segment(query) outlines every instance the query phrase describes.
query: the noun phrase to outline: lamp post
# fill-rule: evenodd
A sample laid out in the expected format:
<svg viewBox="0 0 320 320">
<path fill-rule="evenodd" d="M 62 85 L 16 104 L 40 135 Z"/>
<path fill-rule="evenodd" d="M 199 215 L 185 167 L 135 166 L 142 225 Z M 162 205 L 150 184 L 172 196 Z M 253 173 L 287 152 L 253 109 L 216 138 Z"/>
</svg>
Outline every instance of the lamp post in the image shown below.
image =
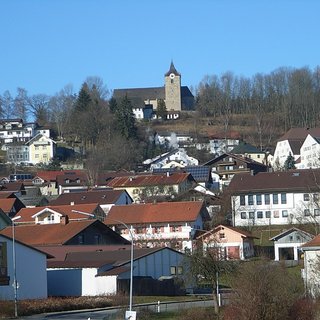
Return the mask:
<svg viewBox="0 0 320 320">
<path fill-rule="evenodd" d="M 16 216 L 11 219 L 12 223 L 12 245 L 13 263 L 13 279 L 14 297 L 14 317 L 17 318 L 18 316 L 18 312 L 17 303 L 18 299 L 17 295 L 18 291 L 18 286 L 16 272 L 16 259 L 15 240 L 15 225 L 14 221 L 21 218 L 21 216 Z"/>
<path fill-rule="evenodd" d="M 114 219 L 108 218 L 107 219 L 121 224 L 126 228 L 127 228 L 131 238 L 131 245 L 130 264 L 130 280 L 129 299 L 129 312 L 126 312 L 125 320 L 126 319 L 135 320 L 136 318 L 136 312 L 134 311 L 132 311 L 132 307 L 133 287 L 133 257 L 134 239 L 133 234 L 131 229 L 127 224 L 122 221 Z"/>
</svg>

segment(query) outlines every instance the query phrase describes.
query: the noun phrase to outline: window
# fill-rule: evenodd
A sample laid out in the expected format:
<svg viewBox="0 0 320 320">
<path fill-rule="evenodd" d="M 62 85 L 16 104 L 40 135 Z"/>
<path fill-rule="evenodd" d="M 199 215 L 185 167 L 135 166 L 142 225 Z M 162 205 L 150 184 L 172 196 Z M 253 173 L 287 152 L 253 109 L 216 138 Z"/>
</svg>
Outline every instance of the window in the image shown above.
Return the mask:
<svg viewBox="0 0 320 320">
<path fill-rule="evenodd" d="M 262 203 L 262 195 L 261 194 L 257 194 L 256 197 L 256 203 L 257 205 L 261 205 Z"/>
<path fill-rule="evenodd" d="M 177 271 L 178 271 L 178 275 L 184 274 L 183 273 L 183 267 L 182 266 L 178 266 Z"/>
<path fill-rule="evenodd" d="M 288 211 L 286 210 L 282 210 L 282 217 L 288 217 Z"/>
<path fill-rule="evenodd" d="M 265 194 L 264 196 L 265 204 L 268 205 L 270 204 L 270 194 Z"/>
<path fill-rule="evenodd" d="M 287 202 L 286 193 L 281 193 L 281 204 L 286 204 Z"/>
<path fill-rule="evenodd" d="M 313 200 L 316 202 L 320 201 L 319 200 L 319 194 L 313 194 Z"/>
<path fill-rule="evenodd" d="M 254 203 L 253 199 L 253 195 L 248 195 L 248 205 L 253 205 Z"/>
<path fill-rule="evenodd" d="M 310 199 L 310 198 L 309 194 L 304 194 L 303 197 L 304 201 L 309 201 Z"/>
<path fill-rule="evenodd" d="M 170 269 L 171 276 L 172 275 L 176 275 L 176 267 L 175 266 L 171 266 Z"/>
<path fill-rule="evenodd" d="M 314 209 L 314 216 L 320 216 L 320 209 Z"/>
<path fill-rule="evenodd" d="M 246 212 L 241 212 L 241 219 L 247 219 L 247 215 Z"/>
<path fill-rule="evenodd" d="M 101 235 L 100 234 L 96 234 L 95 236 L 94 234 L 94 238 L 95 244 L 100 244 L 101 242 Z"/>
<path fill-rule="evenodd" d="M 279 218 L 279 211 L 274 211 L 273 214 L 274 218 Z"/>
<path fill-rule="evenodd" d="M 225 233 L 219 233 L 219 239 L 224 239 L 225 237 Z"/>
<path fill-rule="evenodd" d="M 273 194 L 273 204 L 278 204 L 278 194 Z"/>
<path fill-rule="evenodd" d="M 179 232 L 180 230 L 179 226 L 174 226 L 173 228 L 173 232 Z"/>
<path fill-rule="evenodd" d="M 271 211 L 266 211 L 265 214 L 266 218 L 271 218 Z"/>
<path fill-rule="evenodd" d="M 245 195 L 240 195 L 240 205 L 244 206 L 245 204 Z"/>
<path fill-rule="evenodd" d="M 254 212 L 249 212 L 249 219 L 254 219 Z"/>
<path fill-rule="evenodd" d="M 156 227 L 155 230 L 156 233 L 161 233 L 161 227 Z"/>
<path fill-rule="evenodd" d="M 257 218 L 259 219 L 263 218 L 263 212 L 262 211 L 258 211 L 257 214 Z"/>
<path fill-rule="evenodd" d="M 35 154 L 35 158 L 39 158 L 39 154 Z"/>
<path fill-rule="evenodd" d="M 310 210 L 308 209 L 304 209 L 304 216 L 310 216 Z"/>
</svg>

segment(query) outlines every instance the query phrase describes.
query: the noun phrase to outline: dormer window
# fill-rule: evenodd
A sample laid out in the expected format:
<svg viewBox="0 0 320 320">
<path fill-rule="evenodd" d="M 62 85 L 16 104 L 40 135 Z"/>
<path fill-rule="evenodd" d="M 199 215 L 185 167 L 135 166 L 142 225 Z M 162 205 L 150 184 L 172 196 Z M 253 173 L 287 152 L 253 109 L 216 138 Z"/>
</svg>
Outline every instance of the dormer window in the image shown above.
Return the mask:
<svg viewBox="0 0 320 320">
<path fill-rule="evenodd" d="M 76 180 L 76 183 L 80 184 L 78 183 L 80 183 L 80 179 L 78 177 Z"/>
<path fill-rule="evenodd" d="M 70 180 L 69 179 L 65 179 L 65 183 L 68 184 L 70 183 Z"/>
</svg>

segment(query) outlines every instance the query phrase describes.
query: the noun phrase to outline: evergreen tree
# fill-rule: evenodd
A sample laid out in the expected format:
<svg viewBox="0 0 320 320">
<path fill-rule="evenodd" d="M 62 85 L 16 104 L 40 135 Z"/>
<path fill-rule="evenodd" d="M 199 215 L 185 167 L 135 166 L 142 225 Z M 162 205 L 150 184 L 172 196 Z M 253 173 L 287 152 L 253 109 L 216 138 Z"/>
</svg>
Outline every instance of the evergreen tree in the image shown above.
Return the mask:
<svg viewBox="0 0 320 320">
<path fill-rule="evenodd" d="M 116 99 L 112 97 L 109 101 L 109 109 L 111 113 L 115 113 L 115 112 L 117 108 L 117 103 Z"/>
<path fill-rule="evenodd" d="M 84 83 L 81 88 L 77 99 L 75 107 L 76 111 L 80 112 L 87 111 L 91 102 L 91 98 L 89 89 L 86 83 Z"/>
<path fill-rule="evenodd" d="M 126 95 L 120 102 L 120 103 L 117 108 L 115 114 L 117 127 L 121 135 L 127 139 L 132 138 L 136 138 L 137 136 L 137 130 L 135 124 L 135 120 L 134 115 L 132 109 L 133 108 L 131 102 Z"/>
<path fill-rule="evenodd" d="M 167 110 L 166 105 L 163 99 L 158 99 L 157 103 L 157 107 L 156 111 L 157 117 L 161 117 L 161 119 L 166 120 L 167 114 Z"/>
<path fill-rule="evenodd" d="M 286 171 L 291 169 L 295 169 L 295 162 L 294 158 L 290 152 L 284 164 L 284 168 Z"/>
</svg>

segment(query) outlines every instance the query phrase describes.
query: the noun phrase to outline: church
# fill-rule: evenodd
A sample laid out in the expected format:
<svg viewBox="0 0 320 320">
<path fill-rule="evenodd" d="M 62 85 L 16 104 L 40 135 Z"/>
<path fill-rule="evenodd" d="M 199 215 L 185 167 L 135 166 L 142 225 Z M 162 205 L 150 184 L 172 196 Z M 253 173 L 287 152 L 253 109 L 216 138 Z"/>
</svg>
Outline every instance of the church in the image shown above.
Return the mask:
<svg viewBox="0 0 320 320">
<path fill-rule="evenodd" d="M 159 99 L 164 100 L 168 112 L 178 112 L 186 110 L 194 110 L 194 97 L 190 90 L 187 86 L 181 86 L 181 74 L 176 69 L 172 61 L 169 70 L 164 76 L 164 86 L 160 87 L 141 88 L 123 89 L 114 89 L 113 97 L 117 100 L 127 96 L 131 102 L 135 110 L 142 110 L 142 112 L 150 109 L 151 113 L 157 109 Z"/>
</svg>

